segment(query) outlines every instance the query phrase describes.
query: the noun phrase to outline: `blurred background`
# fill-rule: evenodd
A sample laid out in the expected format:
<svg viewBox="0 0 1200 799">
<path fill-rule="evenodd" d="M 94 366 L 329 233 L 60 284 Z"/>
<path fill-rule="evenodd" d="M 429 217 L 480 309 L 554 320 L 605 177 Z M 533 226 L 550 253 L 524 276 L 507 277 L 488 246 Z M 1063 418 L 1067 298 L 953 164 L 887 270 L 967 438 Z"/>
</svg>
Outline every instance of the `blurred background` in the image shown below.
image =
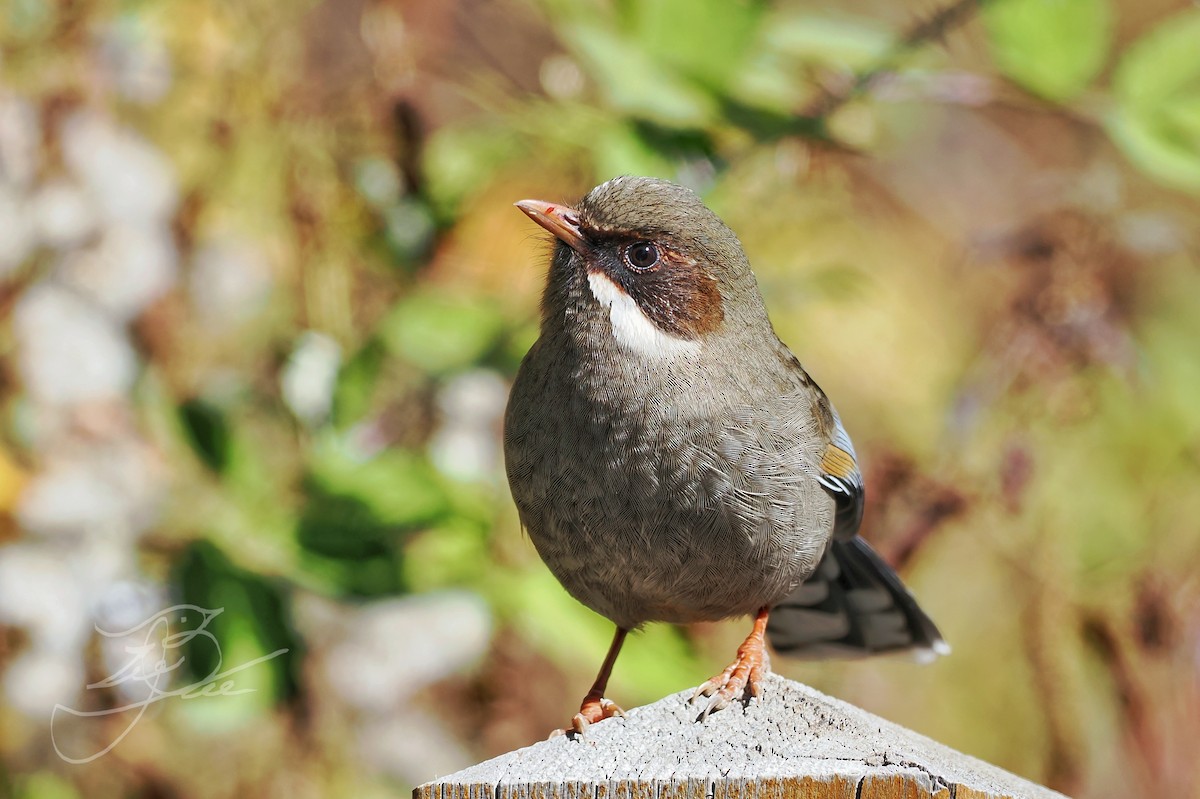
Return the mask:
<svg viewBox="0 0 1200 799">
<path fill-rule="evenodd" d="M 864 533 L 902 572 L 955 651 L 924 668 L 902 659 L 812 664 L 775 660 L 775 669 L 1019 774 L 1081 797 L 1200 796 L 1200 224 L 1200 8 L 1177 0 L 816 1 L 628 0 L 5 0 L 0 22 L 0 797 L 404 797 L 414 784 L 541 738 L 570 718 L 600 664 L 612 627 L 565 595 L 521 533 L 504 479 L 499 434 L 508 384 L 535 334 L 546 237 L 510 205 L 524 197 L 568 202 L 617 173 L 661 175 L 694 186 L 743 238 L 779 332 L 836 402 L 865 464 L 869 501 Z M 680 629 L 653 625 L 626 645 L 608 695 L 628 708 L 698 684 L 724 665 L 748 629 L 745 620 Z M 139 701 L 243 664 L 226 694 Z"/>
</svg>

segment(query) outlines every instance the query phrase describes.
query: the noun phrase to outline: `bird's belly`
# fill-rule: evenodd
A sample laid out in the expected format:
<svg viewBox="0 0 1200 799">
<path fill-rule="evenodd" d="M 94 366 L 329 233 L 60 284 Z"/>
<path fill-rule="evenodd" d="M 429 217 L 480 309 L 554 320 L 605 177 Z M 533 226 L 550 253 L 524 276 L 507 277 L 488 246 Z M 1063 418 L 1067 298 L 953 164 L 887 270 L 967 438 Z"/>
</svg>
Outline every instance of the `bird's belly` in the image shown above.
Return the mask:
<svg viewBox="0 0 1200 799">
<path fill-rule="evenodd" d="M 644 526 L 640 519 L 612 519 L 604 534 L 597 536 L 582 535 L 570 519 L 552 522 L 554 527 L 570 536 L 530 534 L 544 561 L 567 590 L 580 601 L 624 627 L 634 627 L 651 620 L 684 623 L 713 620 L 754 613 L 758 608 L 776 603 L 812 570 L 813 564 L 797 556 L 800 548 L 783 541 L 773 545 L 734 534 L 711 536 L 712 526 L 698 534 L 703 524 L 681 519 L 678 524 Z"/>
<path fill-rule="evenodd" d="M 546 565 L 575 598 L 625 628 L 651 621 L 685 623 L 748 614 L 778 601 L 813 570 L 832 528 L 832 501 L 792 463 L 763 463 L 764 457 L 752 454 L 753 463 L 744 463 L 744 449 L 685 425 L 673 425 L 669 436 L 609 425 L 588 435 L 585 425 L 563 430 L 550 447 L 543 438 L 527 449 L 520 440 L 507 443 L 511 487 L 523 522 Z"/>
</svg>

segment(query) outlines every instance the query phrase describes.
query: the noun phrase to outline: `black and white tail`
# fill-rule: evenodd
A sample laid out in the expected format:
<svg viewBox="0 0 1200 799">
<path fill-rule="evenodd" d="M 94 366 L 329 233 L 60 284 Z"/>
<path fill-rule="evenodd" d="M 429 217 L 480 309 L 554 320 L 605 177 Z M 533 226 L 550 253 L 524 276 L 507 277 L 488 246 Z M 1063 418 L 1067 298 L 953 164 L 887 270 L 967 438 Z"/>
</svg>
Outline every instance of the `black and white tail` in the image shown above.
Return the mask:
<svg viewBox="0 0 1200 799">
<path fill-rule="evenodd" d="M 899 577 L 861 537 L 855 536 L 833 539 L 814 573 L 771 611 L 767 632 L 771 644 L 779 654 L 807 658 L 859 657 L 890 652 L 911 651 L 921 660 L 949 653 L 949 649 L 933 622 L 920 608 Z"/>
</svg>

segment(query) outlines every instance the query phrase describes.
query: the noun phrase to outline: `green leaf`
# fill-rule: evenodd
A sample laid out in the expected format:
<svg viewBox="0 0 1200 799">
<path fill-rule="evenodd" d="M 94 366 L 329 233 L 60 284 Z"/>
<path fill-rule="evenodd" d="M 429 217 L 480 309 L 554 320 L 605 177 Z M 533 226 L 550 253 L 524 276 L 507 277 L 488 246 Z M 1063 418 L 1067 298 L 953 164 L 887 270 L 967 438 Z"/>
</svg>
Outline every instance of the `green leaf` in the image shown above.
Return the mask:
<svg viewBox="0 0 1200 799">
<path fill-rule="evenodd" d="M 405 545 L 404 575 L 406 584 L 415 592 L 426 592 L 450 586 L 479 586 L 485 582 L 493 559 L 487 549 L 490 524 L 455 515 L 436 527 L 420 533 Z"/>
<path fill-rule="evenodd" d="M 356 458 L 333 437 L 314 448 L 309 476 L 310 492 L 326 497 L 339 497 L 364 509 L 383 525 L 401 528 L 415 528 L 428 524 L 442 516 L 449 506 L 448 498 L 432 467 L 415 453 L 403 450 L 387 450 L 365 461 Z"/>
<path fill-rule="evenodd" d="M 603 658 L 614 633 L 613 623 L 587 608 L 570 596 L 547 570 L 537 567 L 526 573 L 504 575 L 492 586 L 494 606 L 515 625 L 525 639 L 560 662 L 571 664 L 578 669 L 591 671 Z M 649 701 L 704 680 L 706 667 L 700 663 L 677 628 L 664 624 L 651 624 L 628 643 L 613 674 L 614 682 L 624 694 L 636 693 L 640 701 Z"/>
<path fill-rule="evenodd" d="M 1200 92 L 1196 92 L 1193 96 L 1181 98 L 1165 111 L 1169 123 L 1188 138 L 1194 140 L 1200 137 Z"/>
<path fill-rule="evenodd" d="M 359 598 L 387 597 L 407 593 L 409 588 L 404 571 L 406 561 L 399 546 L 391 546 L 378 553 L 353 557 L 326 556 L 314 551 L 305 551 L 302 562 L 305 575 L 315 580 L 320 590 L 331 595 Z"/>
<path fill-rule="evenodd" d="M 497 358 L 498 366 L 505 374 L 514 375 L 529 350 L 537 340 L 540 334 L 538 322 L 534 320 L 529 323 L 517 328 L 509 333 Z"/>
<path fill-rule="evenodd" d="M 357 421 L 369 412 L 385 355 L 382 345 L 376 340 L 372 340 L 351 357 L 340 369 L 334 391 L 332 416 L 336 426 L 344 427 Z"/>
<path fill-rule="evenodd" d="M 1190 191 L 1200 191 L 1200 10 L 1189 10 L 1170 19 L 1137 41 L 1126 50 L 1114 74 L 1115 109 L 1108 121 L 1109 134 L 1138 167 L 1165 184 Z"/>
<path fill-rule="evenodd" d="M 55 6 L 36 0 L 10 0 L 0 12 L 0 27 L 7 28 L 9 35 L 20 40 L 32 40 L 53 30 L 56 11 Z"/>
<path fill-rule="evenodd" d="M 225 471 L 229 464 L 232 446 L 230 429 L 224 410 L 204 399 L 195 398 L 184 402 L 179 408 L 179 416 L 188 441 L 199 458 L 210 470 L 219 474 Z"/>
<path fill-rule="evenodd" d="M 813 84 L 809 81 L 797 79 L 796 68 L 785 58 L 775 53 L 761 52 L 746 63 L 746 68 L 738 71 L 727 88 L 726 104 L 731 97 L 748 106 L 790 116 L 794 116 L 794 109 L 800 107 L 805 100 L 812 96 Z M 727 104 L 723 110 L 728 114 L 729 108 Z M 738 124 L 738 119 L 730 119 L 732 123 Z"/>
<path fill-rule="evenodd" d="M 27 772 L 22 775 L 15 775 L 13 799 L 78 799 L 81 795 L 71 782 L 47 770 Z M 0 788 L 5 787 L 9 776 L 0 770 Z"/>
<path fill-rule="evenodd" d="M 475 124 L 470 126 L 440 128 L 431 134 L 422 151 L 424 174 L 427 180 L 427 191 L 432 208 L 439 221 L 452 220 L 456 215 L 460 204 L 475 191 L 489 183 L 500 166 L 510 163 L 517 146 L 511 131 L 500 126 Z"/>
<path fill-rule="evenodd" d="M 741 67 L 757 36 L 764 5 L 760 0 L 635 0 L 622 3 L 623 14 L 642 52 L 653 54 L 654 60 L 665 64 L 711 88 L 724 88 L 740 74 Z"/>
<path fill-rule="evenodd" d="M 305 490 L 309 498 L 296 524 L 296 540 L 304 549 L 304 569 L 325 583 L 332 592 L 363 596 L 380 596 L 407 591 L 405 547 L 410 534 L 445 517 L 450 512 L 450 499 L 427 461 L 410 452 L 392 449 L 367 460 L 356 459 L 339 440 L 331 435 L 316 446 Z"/>
<path fill-rule="evenodd" d="M 560 34 L 586 71 L 599 85 L 609 104 L 618 111 L 673 127 L 703 127 L 715 118 L 717 107 L 713 98 L 701 89 L 683 78 L 668 66 L 656 60 L 638 43 L 617 33 L 598 20 L 590 20 L 562 26 Z"/>
<path fill-rule="evenodd" d="M 301 644 L 292 627 L 285 600 L 276 585 L 259 575 L 236 566 L 214 544 L 204 540 L 193 542 L 176 563 L 173 580 L 184 603 L 196 606 L 199 610 L 187 610 L 168 620 L 171 632 L 183 640 L 184 665 L 192 681 L 203 681 L 212 673 L 222 672 L 284 649 L 288 651 L 232 675 L 235 690 L 253 689 L 238 696 L 201 696 L 185 703 L 190 717 L 211 728 L 228 728 L 262 712 L 275 703 L 295 696 L 298 690 L 297 671 L 301 655 Z M 186 631 L 197 633 L 188 637 L 181 634 Z M 225 680 L 218 680 L 214 685 L 217 689 Z"/>
<path fill-rule="evenodd" d="M 630 124 L 617 124 L 597 130 L 593 145 L 596 179 L 601 182 L 614 175 L 629 174 L 673 178 L 676 170 L 670 160 L 648 144 Z"/>
<path fill-rule="evenodd" d="M 309 552 L 332 558 L 363 560 L 379 557 L 390 558 L 395 549 L 395 543 L 404 529 L 382 521 L 367 504 L 356 498 L 311 489 L 309 501 L 297 521 L 296 533 L 298 542 Z"/>
<path fill-rule="evenodd" d="M 1112 11 L 1109 0 L 997 0 L 984 6 L 983 16 L 996 64 L 1005 75 L 1031 92 L 1053 101 L 1065 101 L 1079 94 L 1095 77 L 1104 65 L 1113 35 Z"/>
<path fill-rule="evenodd" d="M 804 62 L 856 71 L 863 71 L 877 64 L 887 53 L 893 42 L 893 35 L 882 27 L 866 21 L 854 21 L 780 14 L 767 25 L 766 41 L 767 49 Z"/>
<path fill-rule="evenodd" d="M 385 347 L 394 354 L 432 373 L 443 373 L 458 370 L 477 362 L 495 346 L 504 328 L 504 319 L 498 310 L 481 299 L 446 293 L 422 292 L 407 297 L 399 302 L 381 325 L 378 334 Z"/>
</svg>

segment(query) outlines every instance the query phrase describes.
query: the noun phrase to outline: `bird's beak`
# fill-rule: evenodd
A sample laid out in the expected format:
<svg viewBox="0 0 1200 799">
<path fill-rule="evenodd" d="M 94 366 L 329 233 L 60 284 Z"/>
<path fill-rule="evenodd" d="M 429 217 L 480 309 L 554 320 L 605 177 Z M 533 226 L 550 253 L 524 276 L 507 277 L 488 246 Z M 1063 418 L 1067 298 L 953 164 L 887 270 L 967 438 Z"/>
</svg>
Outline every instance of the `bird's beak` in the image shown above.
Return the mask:
<svg viewBox="0 0 1200 799">
<path fill-rule="evenodd" d="M 581 231 L 578 212 L 568 206 L 527 199 L 514 204 L 534 221 L 554 235 L 554 236 L 582 254 L 590 247 Z"/>
</svg>

